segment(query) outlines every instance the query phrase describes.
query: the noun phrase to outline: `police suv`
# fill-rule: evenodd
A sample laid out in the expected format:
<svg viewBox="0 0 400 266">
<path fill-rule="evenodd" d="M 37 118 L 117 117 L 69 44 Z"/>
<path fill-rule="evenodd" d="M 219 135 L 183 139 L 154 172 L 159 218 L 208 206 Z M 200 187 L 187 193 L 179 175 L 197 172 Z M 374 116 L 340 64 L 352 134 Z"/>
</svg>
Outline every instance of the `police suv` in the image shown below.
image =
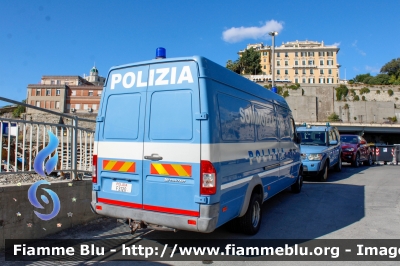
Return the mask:
<svg viewBox="0 0 400 266">
<path fill-rule="evenodd" d="M 332 167 L 337 171 L 341 171 L 342 164 L 341 157 L 341 146 L 339 133 L 336 127 L 331 127 L 328 122 L 325 126 L 313 126 L 305 124 L 297 128 L 297 132 L 301 137 L 301 157 L 303 165 L 303 176 L 316 176 L 322 181 L 327 181 L 328 177 L 328 169 Z"/>
<path fill-rule="evenodd" d="M 110 70 L 104 90 L 97 119 L 93 160 L 93 189 L 91 206 L 96 213 L 107 216 L 128 219 L 132 233 L 141 228 L 149 228 L 167 230 L 184 230 L 208 233 L 231 221 L 231 226 L 249 234 L 255 234 L 259 229 L 262 217 L 261 204 L 289 186 L 293 192 L 300 192 L 302 184 L 300 150 L 300 145 L 291 111 L 284 98 L 203 57 L 198 56 L 166 59 L 164 50 L 160 48 L 156 60 L 152 60 L 114 67 Z"/>
</svg>

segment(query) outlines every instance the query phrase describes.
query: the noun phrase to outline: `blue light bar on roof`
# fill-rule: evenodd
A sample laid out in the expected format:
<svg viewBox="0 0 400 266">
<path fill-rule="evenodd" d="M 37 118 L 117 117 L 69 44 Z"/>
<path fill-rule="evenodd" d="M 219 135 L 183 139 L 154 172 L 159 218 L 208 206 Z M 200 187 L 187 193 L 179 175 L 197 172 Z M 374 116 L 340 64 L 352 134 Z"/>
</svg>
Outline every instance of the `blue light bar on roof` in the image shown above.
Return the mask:
<svg viewBox="0 0 400 266">
<path fill-rule="evenodd" d="M 160 47 L 156 49 L 156 59 L 165 59 L 166 57 L 166 49 L 162 47 Z"/>
</svg>

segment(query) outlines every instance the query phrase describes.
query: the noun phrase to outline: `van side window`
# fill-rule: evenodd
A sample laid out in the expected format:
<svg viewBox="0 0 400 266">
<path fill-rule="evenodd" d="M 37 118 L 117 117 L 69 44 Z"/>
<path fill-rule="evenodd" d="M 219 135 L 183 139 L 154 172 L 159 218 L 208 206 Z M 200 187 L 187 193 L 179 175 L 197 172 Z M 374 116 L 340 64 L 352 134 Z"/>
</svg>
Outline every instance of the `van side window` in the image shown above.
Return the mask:
<svg viewBox="0 0 400 266">
<path fill-rule="evenodd" d="M 221 139 L 225 141 L 254 141 L 254 119 L 255 117 L 252 106 L 250 102 L 242 99 L 224 94 L 218 94 L 219 115 L 221 131 Z"/>
<path fill-rule="evenodd" d="M 282 111 L 277 113 L 278 120 L 279 136 L 281 140 L 290 140 L 291 138 L 290 122 L 288 114 L 286 111 Z"/>
<path fill-rule="evenodd" d="M 278 133 L 275 115 L 274 116 L 274 111 L 272 105 L 270 108 L 263 106 L 258 105 L 254 105 L 254 109 L 260 118 L 261 121 L 257 124 L 256 123 L 257 140 L 277 140 L 278 138 Z"/>
<path fill-rule="evenodd" d="M 193 137 L 193 131 L 192 98 L 191 90 L 179 90 L 175 91 L 158 91 L 153 93 L 151 97 L 149 135 L 150 139 L 155 140 L 191 140 Z"/>
<path fill-rule="evenodd" d="M 141 96 L 138 92 L 133 94 L 127 94 L 111 95 L 107 100 L 107 109 L 104 124 L 103 137 L 106 139 L 128 139 L 133 140 L 138 138 L 140 108 Z M 123 114 L 129 114 L 129 119 L 123 119 Z"/>
</svg>

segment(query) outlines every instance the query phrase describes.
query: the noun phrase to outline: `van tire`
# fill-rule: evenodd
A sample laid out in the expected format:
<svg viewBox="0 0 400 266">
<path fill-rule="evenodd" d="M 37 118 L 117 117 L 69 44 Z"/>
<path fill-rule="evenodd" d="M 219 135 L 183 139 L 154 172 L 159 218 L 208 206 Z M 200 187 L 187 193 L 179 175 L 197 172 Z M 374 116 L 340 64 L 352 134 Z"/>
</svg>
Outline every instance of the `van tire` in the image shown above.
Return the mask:
<svg viewBox="0 0 400 266">
<path fill-rule="evenodd" d="M 292 186 L 291 184 L 291 191 L 294 193 L 300 193 L 301 191 L 301 190 L 303 183 L 303 178 L 300 172 L 296 181 Z"/>
<path fill-rule="evenodd" d="M 261 224 L 262 216 L 261 205 L 262 207 L 262 199 L 260 194 L 253 192 L 253 193 L 250 200 L 248 208 L 244 216 L 241 217 L 237 219 L 237 225 L 239 229 L 240 229 L 242 233 L 250 235 L 255 235 L 259 230 Z"/>
</svg>

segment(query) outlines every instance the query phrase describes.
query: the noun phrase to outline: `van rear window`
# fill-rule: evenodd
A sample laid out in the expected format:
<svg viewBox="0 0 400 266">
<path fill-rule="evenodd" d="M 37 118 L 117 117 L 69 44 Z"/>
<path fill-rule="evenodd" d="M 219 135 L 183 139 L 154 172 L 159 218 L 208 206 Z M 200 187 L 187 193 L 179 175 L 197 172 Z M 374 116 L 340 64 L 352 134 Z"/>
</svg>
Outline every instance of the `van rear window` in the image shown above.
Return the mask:
<svg viewBox="0 0 400 266">
<path fill-rule="evenodd" d="M 149 137 L 153 140 L 191 140 L 193 137 L 193 128 L 192 95 L 191 90 L 175 90 L 173 91 L 158 91 L 153 93 L 151 97 L 150 122 L 150 132 Z"/>
<path fill-rule="evenodd" d="M 133 94 L 124 94 L 112 95 L 108 97 L 107 104 L 106 117 L 105 117 L 103 134 L 105 139 L 129 139 L 133 140 L 138 138 L 138 133 L 140 110 L 140 106 L 141 96 L 138 92 Z"/>
</svg>

